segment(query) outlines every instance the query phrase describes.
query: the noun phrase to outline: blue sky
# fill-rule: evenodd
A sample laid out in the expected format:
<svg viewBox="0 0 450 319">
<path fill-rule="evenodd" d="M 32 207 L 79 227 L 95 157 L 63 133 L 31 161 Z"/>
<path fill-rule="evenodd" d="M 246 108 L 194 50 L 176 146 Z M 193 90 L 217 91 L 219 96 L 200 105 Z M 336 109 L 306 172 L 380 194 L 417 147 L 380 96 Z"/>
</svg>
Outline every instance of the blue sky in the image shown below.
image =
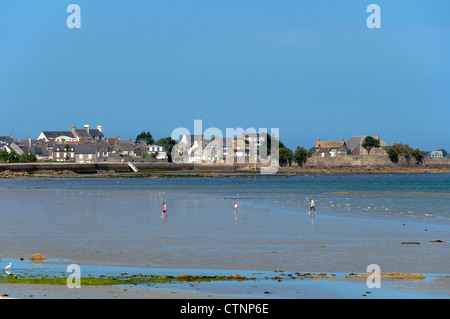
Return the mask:
<svg viewBox="0 0 450 319">
<path fill-rule="evenodd" d="M 379 135 L 386 143 L 403 142 L 426 151 L 443 147 L 450 151 L 450 18 L 450 2 L 446 0 L 426 1 L 378 1 L 347 0 L 343 1 L 189 0 L 154 1 L 144 0 L 120 1 L 2 0 L 0 7 L 0 135 L 13 134 L 15 138 L 36 138 L 42 130 L 69 130 L 71 125 L 102 125 L 106 137 L 135 138 L 141 131 L 150 131 L 155 138 L 170 136 L 174 128 L 185 127 L 193 132 L 194 119 L 203 120 L 203 128 L 216 127 L 225 132 L 225 128 L 279 128 L 280 139 L 291 148 L 298 146 L 312 147 L 318 140 L 347 140 L 353 135 Z M 73 2 L 81 7 L 81 29 L 68 29 L 66 7 Z M 366 7 L 373 2 L 381 7 L 381 29 L 368 29 Z"/>
</svg>

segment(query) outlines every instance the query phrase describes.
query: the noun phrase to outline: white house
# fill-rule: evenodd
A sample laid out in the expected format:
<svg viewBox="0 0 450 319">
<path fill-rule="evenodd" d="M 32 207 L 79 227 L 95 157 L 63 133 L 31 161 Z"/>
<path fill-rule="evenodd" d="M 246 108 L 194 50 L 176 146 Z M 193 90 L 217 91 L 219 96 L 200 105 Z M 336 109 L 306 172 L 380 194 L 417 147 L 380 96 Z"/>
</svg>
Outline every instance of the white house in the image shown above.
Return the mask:
<svg viewBox="0 0 450 319">
<path fill-rule="evenodd" d="M 430 157 L 435 158 L 442 158 L 443 156 L 443 152 L 440 150 L 434 150 L 436 151 L 431 151 L 430 153 Z"/>
<path fill-rule="evenodd" d="M 38 137 L 37 140 L 46 141 L 46 142 L 50 141 L 54 141 L 56 143 L 74 142 L 77 141 L 77 137 L 70 131 L 42 131 Z"/>
<path fill-rule="evenodd" d="M 148 145 L 147 147 L 147 151 L 149 155 L 154 154 L 156 154 L 156 158 L 164 160 L 167 159 L 166 150 L 164 146 L 154 145 Z"/>
</svg>

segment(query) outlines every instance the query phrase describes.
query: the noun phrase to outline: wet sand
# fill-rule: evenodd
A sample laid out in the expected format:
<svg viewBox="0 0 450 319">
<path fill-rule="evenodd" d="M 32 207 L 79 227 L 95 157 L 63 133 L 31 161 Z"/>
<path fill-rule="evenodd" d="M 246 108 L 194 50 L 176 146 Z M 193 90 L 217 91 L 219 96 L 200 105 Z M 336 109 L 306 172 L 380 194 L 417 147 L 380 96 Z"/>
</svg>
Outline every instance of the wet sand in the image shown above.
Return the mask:
<svg viewBox="0 0 450 319">
<path fill-rule="evenodd" d="M 240 298 L 235 296 L 229 296 L 217 294 L 208 294 L 192 292 L 187 292 L 174 289 L 140 289 L 135 287 L 102 285 L 96 286 L 83 286 L 79 289 L 75 288 L 70 289 L 63 285 L 31 284 L 0 284 L 0 292 L 2 296 L 6 294 L 9 296 L 0 297 L 0 299 L 203 299 L 207 298 L 209 299 Z"/>
</svg>

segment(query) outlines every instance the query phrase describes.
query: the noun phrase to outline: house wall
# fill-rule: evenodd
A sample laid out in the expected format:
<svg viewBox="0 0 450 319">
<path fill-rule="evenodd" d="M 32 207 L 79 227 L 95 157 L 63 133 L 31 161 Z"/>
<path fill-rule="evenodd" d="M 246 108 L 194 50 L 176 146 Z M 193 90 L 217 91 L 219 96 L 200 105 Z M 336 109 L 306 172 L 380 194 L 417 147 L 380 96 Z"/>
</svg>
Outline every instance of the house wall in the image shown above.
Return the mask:
<svg viewBox="0 0 450 319">
<path fill-rule="evenodd" d="M 75 154 L 75 163 L 94 163 L 97 161 L 97 157 L 96 154 Z"/>
<path fill-rule="evenodd" d="M 61 161 L 61 162 L 69 160 L 73 160 L 74 158 L 74 152 L 56 151 L 54 152 L 53 153 L 53 160 L 56 161 Z"/>
</svg>

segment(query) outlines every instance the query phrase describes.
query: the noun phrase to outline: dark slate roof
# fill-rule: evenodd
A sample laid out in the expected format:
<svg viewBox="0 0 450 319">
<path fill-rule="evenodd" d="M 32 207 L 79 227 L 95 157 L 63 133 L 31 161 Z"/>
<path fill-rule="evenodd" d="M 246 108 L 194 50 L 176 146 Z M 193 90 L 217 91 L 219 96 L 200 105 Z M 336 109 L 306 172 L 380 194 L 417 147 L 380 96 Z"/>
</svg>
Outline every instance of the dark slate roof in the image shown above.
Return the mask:
<svg viewBox="0 0 450 319">
<path fill-rule="evenodd" d="M 103 139 L 104 137 L 103 133 L 100 130 L 96 129 L 89 129 L 89 133 L 86 129 L 77 129 L 76 132 L 81 139 L 86 138 L 99 139 Z"/>
<path fill-rule="evenodd" d="M 104 135 L 100 130 L 96 129 L 91 129 L 90 128 L 89 133 L 93 139 L 97 138 L 101 139 L 99 138 L 104 138 Z"/>
<path fill-rule="evenodd" d="M 91 137 L 89 133 L 88 133 L 86 129 L 77 129 L 76 132 L 79 137 L 84 138 L 89 138 Z"/>
<path fill-rule="evenodd" d="M 68 148 L 70 152 L 71 150 L 69 149 L 74 148 L 75 148 L 76 145 L 75 144 L 65 144 L 59 143 L 61 144 L 55 144 L 53 148 L 54 152 L 63 152 L 66 150 L 66 145 L 68 145 Z M 59 151 L 58 150 L 59 148 Z"/>
<path fill-rule="evenodd" d="M 10 136 L 0 136 L 0 143 L 5 144 L 11 144 L 13 142 L 13 138 Z"/>
<path fill-rule="evenodd" d="M 118 151 L 134 151 L 134 146 L 131 142 L 127 141 L 117 141 L 115 145 L 115 149 Z"/>
<path fill-rule="evenodd" d="M 361 145 L 362 141 L 365 137 L 366 136 L 352 136 L 346 143 L 347 146 L 350 150 L 352 152 L 359 146 Z"/>
<path fill-rule="evenodd" d="M 348 146 L 344 144 L 345 145 L 343 145 L 336 150 L 339 152 L 345 152 L 348 153 L 346 154 L 351 153 L 351 151 Z"/>
<path fill-rule="evenodd" d="M 99 140 L 101 141 L 97 141 L 95 145 L 96 145 L 97 150 L 100 151 L 100 150 L 103 151 L 107 150 L 109 146 L 106 140 Z"/>
<path fill-rule="evenodd" d="M 81 144 L 75 146 L 75 154 L 95 154 L 97 153 L 97 149 L 96 145 L 92 144 Z"/>
<path fill-rule="evenodd" d="M 71 138 L 75 138 L 75 137 L 71 131 L 43 131 L 44 135 L 49 139 L 54 139 L 61 136 L 66 136 Z"/>
</svg>

